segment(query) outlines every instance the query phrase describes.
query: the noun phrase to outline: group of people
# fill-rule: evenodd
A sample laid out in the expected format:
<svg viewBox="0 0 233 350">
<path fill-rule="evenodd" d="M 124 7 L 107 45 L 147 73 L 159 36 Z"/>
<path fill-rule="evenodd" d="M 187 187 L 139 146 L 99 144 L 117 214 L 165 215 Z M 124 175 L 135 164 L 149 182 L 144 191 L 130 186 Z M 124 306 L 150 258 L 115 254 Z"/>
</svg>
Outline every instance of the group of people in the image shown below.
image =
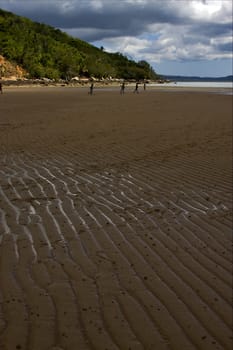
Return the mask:
<svg viewBox="0 0 233 350">
<path fill-rule="evenodd" d="M 120 94 L 124 94 L 125 88 L 125 83 L 124 81 L 121 85 L 120 90 Z M 137 81 L 136 84 L 135 88 L 133 92 L 135 93 L 139 93 L 139 84 Z M 146 90 L 146 83 L 143 84 L 144 90 Z"/>
<path fill-rule="evenodd" d="M 120 94 L 124 94 L 125 90 L 125 82 L 123 82 L 120 87 Z M 93 83 L 90 85 L 90 89 L 88 93 L 88 94 L 93 95 L 94 84 Z M 139 93 L 138 89 L 139 85 L 139 84 L 137 81 L 134 91 L 134 93 Z M 0 81 L 0 91 L 1 95 L 3 93 L 2 84 Z M 146 90 L 146 83 L 144 83 L 144 90 Z"/>
<path fill-rule="evenodd" d="M 120 87 L 120 94 L 123 95 L 125 91 L 125 82 L 123 82 Z M 88 94 L 93 95 L 94 84 L 93 83 L 90 85 L 90 89 L 88 93 Z M 139 93 L 139 84 L 137 81 L 136 84 L 135 88 L 133 92 L 135 93 Z M 143 84 L 144 90 L 146 90 L 146 83 Z"/>
<path fill-rule="evenodd" d="M 120 94 L 124 94 L 125 88 L 125 84 L 124 81 L 121 85 L 120 92 Z M 139 84 L 137 81 L 135 88 L 133 92 L 135 93 L 139 93 Z M 143 86 L 144 90 L 146 90 L 146 83 L 144 83 Z"/>
</svg>

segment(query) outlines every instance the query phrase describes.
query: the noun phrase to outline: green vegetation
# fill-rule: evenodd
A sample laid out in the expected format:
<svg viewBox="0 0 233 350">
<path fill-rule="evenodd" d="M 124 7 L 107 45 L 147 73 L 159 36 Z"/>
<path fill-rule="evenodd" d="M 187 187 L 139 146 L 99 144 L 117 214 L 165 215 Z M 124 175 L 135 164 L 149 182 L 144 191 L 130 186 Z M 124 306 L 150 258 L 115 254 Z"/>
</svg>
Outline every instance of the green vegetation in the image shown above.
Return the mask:
<svg viewBox="0 0 233 350">
<path fill-rule="evenodd" d="M 145 61 L 136 62 L 119 53 L 108 53 L 104 51 L 103 47 L 99 49 L 79 39 L 74 38 L 59 30 L 47 25 L 34 22 L 26 18 L 4 11 L 0 9 L 0 54 L 8 60 L 19 65 L 27 71 L 30 78 L 34 78 L 65 79 L 69 80 L 75 76 L 81 76 L 101 78 L 105 78 L 110 77 L 115 78 L 140 80 L 145 79 L 158 79 L 158 77 L 150 65 Z"/>
</svg>

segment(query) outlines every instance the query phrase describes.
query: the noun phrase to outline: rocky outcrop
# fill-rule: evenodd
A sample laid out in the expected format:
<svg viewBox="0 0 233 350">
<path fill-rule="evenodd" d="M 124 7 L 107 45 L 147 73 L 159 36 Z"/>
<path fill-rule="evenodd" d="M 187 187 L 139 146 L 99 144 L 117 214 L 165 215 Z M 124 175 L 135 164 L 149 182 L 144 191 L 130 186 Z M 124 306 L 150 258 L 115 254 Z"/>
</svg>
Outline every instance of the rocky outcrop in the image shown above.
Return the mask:
<svg viewBox="0 0 233 350">
<path fill-rule="evenodd" d="M 0 55 L 0 79 L 5 80 L 14 80 L 23 79 L 27 77 L 27 73 L 23 68 L 16 64 L 10 62 Z"/>
</svg>

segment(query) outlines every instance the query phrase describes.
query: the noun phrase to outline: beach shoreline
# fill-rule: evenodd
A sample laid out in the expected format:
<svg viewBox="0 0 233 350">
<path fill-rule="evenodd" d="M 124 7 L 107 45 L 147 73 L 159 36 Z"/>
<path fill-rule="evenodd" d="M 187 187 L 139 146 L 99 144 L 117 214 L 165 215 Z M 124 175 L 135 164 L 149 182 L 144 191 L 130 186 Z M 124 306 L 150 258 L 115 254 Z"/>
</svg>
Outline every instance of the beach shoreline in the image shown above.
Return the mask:
<svg viewBox="0 0 233 350">
<path fill-rule="evenodd" d="M 186 86 L 180 86 L 178 83 L 177 85 L 171 82 L 170 84 L 166 83 L 158 83 L 152 82 L 146 84 L 144 89 L 144 83 L 139 83 L 139 92 L 145 92 L 145 90 L 153 90 L 163 92 L 193 92 L 214 93 L 221 94 L 232 95 L 233 93 L 232 87 L 218 86 L 196 86 L 191 84 Z M 54 83 L 38 82 L 34 81 L 29 84 L 26 82 L 8 82 L 8 84 L 3 84 L 3 90 L 7 92 L 8 91 L 16 90 L 43 89 L 77 89 L 89 91 L 90 86 L 91 82 L 79 83 L 78 82 L 72 83 Z M 95 91 L 100 91 L 100 90 L 108 92 L 118 90 L 120 91 L 121 81 L 117 82 L 93 82 Z M 134 91 L 136 82 L 125 82 L 125 93 L 129 93 Z"/>
<path fill-rule="evenodd" d="M 138 90 L 140 94 L 133 94 L 134 83 L 120 96 L 120 87 L 94 88 L 93 95 L 88 95 L 88 87 L 5 87 L 0 99 L 0 349 L 51 350 L 63 349 L 101 350 L 105 348 L 117 350 L 214 349 L 230 350 L 232 346 L 232 96 L 200 90 L 171 90 L 162 86 Z"/>
</svg>

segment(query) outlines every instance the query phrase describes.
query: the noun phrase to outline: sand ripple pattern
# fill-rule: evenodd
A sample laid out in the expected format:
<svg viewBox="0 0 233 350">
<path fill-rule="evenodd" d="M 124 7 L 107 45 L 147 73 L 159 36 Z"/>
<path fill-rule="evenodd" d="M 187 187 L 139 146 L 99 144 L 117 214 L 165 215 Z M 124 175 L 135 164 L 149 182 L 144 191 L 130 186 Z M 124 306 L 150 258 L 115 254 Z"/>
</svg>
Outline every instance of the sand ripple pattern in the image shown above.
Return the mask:
<svg viewBox="0 0 233 350">
<path fill-rule="evenodd" d="M 232 268 L 231 179 L 212 168 L 210 164 L 199 162 L 199 167 L 194 168 L 191 159 L 181 156 L 172 162 L 155 162 L 151 156 L 144 163 L 138 159 L 128 169 L 119 167 L 98 168 L 98 163 L 88 162 L 88 154 L 68 149 L 53 157 L 44 158 L 28 153 L 17 155 L 11 154 L 7 160 L 2 156 L 0 172 L 0 285 L 0 348 L 4 350 L 24 349 L 31 350 L 63 349 L 72 350 L 105 350 L 222 349 L 231 349 L 232 339 L 232 316 L 231 312 L 232 282 L 231 278 Z M 198 174 L 208 178 L 210 171 L 216 183 L 216 187 L 209 186 Z M 124 161 L 123 151 L 118 159 L 112 159 L 113 163 Z"/>
</svg>

